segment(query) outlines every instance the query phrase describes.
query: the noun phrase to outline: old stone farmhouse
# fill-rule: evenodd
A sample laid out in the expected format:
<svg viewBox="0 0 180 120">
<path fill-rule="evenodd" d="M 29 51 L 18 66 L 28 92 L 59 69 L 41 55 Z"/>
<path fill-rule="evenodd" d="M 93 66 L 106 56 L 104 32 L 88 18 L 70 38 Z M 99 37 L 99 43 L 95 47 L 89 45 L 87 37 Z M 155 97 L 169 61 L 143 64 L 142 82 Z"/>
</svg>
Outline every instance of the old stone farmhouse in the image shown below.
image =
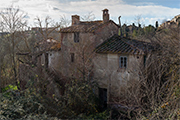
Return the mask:
<svg viewBox="0 0 180 120">
<path fill-rule="evenodd" d="M 80 17 L 77 15 L 73 15 L 72 18 L 72 24 L 70 27 L 64 28 L 60 30 L 61 38 L 61 45 L 62 61 L 61 59 L 62 67 L 62 71 L 63 75 L 68 76 L 79 76 L 79 70 L 75 69 L 77 68 L 82 70 L 84 66 L 88 69 L 86 65 L 89 59 L 92 59 L 93 53 L 92 53 L 95 48 L 102 43 L 108 38 L 118 33 L 118 27 L 119 27 L 116 23 L 111 20 L 109 20 L 109 14 L 107 9 L 103 9 L 103 20 L 95 21 L 90 21 L 84 22 L 80 21 Z M 90 71 L 85 71 L 88 72 Z"/>
<path fill-rule="evenodd" d="M 145 42 L 141 42 L 136 40 L 132 40 L 118 35 L 117 36 L 119 27 L 116 23 L 109 19 L 109 14 L 108 9 L 104 9 L 102 14 L 103 20 L 95 21 L 80 21 L 80 16 L 76 15 L 72 15 L 72 25 L 66 28 L 60 29 L 61 43 L 61 47 L 60 51 L 49 51 L 49 62 L 48 68 L 61 72 L 65 77 L 88 78 L 97 81 L 99 86 L 99 93 L 102 98 L 105 102 L 109 101 L 109 96 L 116 96 L 121 94 L 121 92 L 124 92 L 124 88 L 128 83 L 139 79 L 139 66 L 144 66 L 147 58 L 148 58 L 148 53 L 152 50 L 149 44 Z"/>
<path fill-rule="evenodd" d="M 94 61 L 95 66 L 94 71 L 94 78 L 96 78 L 99 84 L 99 86 L 105 93 L 102 94 L 107 94 L 107 100 L 110 101 L 110 97 L 117 97 L 115 96 L 124 97 L 122 96 L 126 91 L 126 87 L 129 86 L 134 83 L 138 80 L 139 80 L 139 73 L 141 68 L 144 67 L 149 56 L 149 53 L 152 52 L 152 47 L 149 43 L 135 40 L 129 39 L 125 37 L 122 37 L 117 34 L 109 38 L 96 48 L 96 57 Z"/>
<path fill-rule="evenodd" d="M 110 97 L 115 96 L 120 96 L 122 92 L 125 92 L 125 86 L 129 84 L 134 82 L 139 79 L 139 66 L 144 66 L 148 57 L 149 53 L 151 52 L 152 48 L 149 43 L 134 40 L 124 37 L 118 35 L 119 27 L 121 27 L 111 20 L 108 9 L 104 9 L 102 14 L 103 20 L 93 21 L 80 21 L 80 16 L 76 15 L 72 15 L 72 25 L 68 27 L 64 28 L 60 30 L 60 43 L 52 39 L 48 39 L 45 43 L 51 44 L 49 48 L 45 50 L 48 52 L 43 53 L 41 57 L 39 57 L 39 64 L 43 64 L 50 69 L 54 71 L 57 71 L 66 77 L 70 77 L 80 79 L 89 80 L 93 80 L 97 82 L 99 86 L 98 92 L 99 96 L 105 103 L 110 101 Z"/>
</svg>

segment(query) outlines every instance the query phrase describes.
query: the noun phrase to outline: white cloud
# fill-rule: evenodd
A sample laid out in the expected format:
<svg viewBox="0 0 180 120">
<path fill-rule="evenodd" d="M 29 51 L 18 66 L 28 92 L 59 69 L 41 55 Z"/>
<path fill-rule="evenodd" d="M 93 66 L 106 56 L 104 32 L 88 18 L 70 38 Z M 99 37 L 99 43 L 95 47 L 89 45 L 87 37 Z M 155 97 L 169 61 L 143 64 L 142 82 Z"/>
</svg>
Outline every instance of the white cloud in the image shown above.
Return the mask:
<svg viewBox="0 0 180 120">
<path fill-rule="evenodd" d="M 143 2 L 141 6 L 131 5 L 126 4 L 121 0 L 94 0 L 74 1 L 58 2 L 61 0 L 8 0 L 4 1 L 1 1 L 0 6 L 6 7 L 11 5 L 12 3 L 17 6 L 17 5 L 23 10 L 29 14 L 31 25 L 33 20 L 36 16 L 45 17 L 48 15 L 53 18 L 53 19 L 58 20 L 60 19 L 60 15 L 64 15 L 69 19 L 70 19 L 72 14 L 84 15 L 92 11 L 95 15 L 97 19 L 101 19 L 102 17 L 102 11 L 104 8 L 108 8 L 110 12 L 110 17 L 114 19 L 116 23 L 119 15 L 123 16 L 121 17 L 122 21 L 130 21 L 127 23 L 132 24 L 130 23 L 134 21 L 135 16 L 140 14 L 141 15 L 143 19 L 142 20 L 146 25 L 150 24 L 154 25 L 154 21 L 165 19 L 169 18 L 170 19 L 176 15 L 179 14 L 180 9 L 176 8 L 170 8 L 158 5 L 147 3 L 146 2 L 145 6 Z"/>
</svg>

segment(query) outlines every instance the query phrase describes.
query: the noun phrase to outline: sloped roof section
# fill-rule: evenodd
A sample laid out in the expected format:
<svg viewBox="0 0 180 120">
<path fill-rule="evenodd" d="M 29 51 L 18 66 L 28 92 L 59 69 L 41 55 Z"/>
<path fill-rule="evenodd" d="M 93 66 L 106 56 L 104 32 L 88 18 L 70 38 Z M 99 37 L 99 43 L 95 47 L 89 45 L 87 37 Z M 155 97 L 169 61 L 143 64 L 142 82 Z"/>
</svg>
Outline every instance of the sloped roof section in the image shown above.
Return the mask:
<svg viewBox="0 0 180 120">
<path fill-rule="evenodd" d="M 114 35 L 114 36 L 110 38 L 101 44 L 97 47 L 96 47 L 95 51 L 98 53 L 116 53 L 133 54 L 137 54 L 142 55 L 147 53 L 153 50 L 153 46 L 150 43 L 136 40 L 129 39 L 124 37 L 122 37 L 118 35 Z"/>
<path fill-rule="evenodd" d="M 61 43 L 56 40 L 55 40 L 51 38 L 47 38 L 49 39 L 38 42 L 35 46 L 35 47 L 39 47 L 44 50 L 49 51 L 57 51 L 61 49 Z"/>
<path fill-rule="evenodd" d="M 106 25 L 110 23 L 113 23 L 118 26 L 116 23 L 111 20 L 108 21 L 110 22 L 102 23 L 104 22 L 100 20 L 98 21 L 86 21 L 84 22 L 80 21 L 80 23 L 76 25 L 73 25 L 69 27 L 63 28 L 59 31 L 62 33 L 68 33 L 81 32 L 86 33 L 91 32 L 95 32 L 95 30 L 97 30 L 99 28 L 104 27 L 102 26 Z"/>
</svg>

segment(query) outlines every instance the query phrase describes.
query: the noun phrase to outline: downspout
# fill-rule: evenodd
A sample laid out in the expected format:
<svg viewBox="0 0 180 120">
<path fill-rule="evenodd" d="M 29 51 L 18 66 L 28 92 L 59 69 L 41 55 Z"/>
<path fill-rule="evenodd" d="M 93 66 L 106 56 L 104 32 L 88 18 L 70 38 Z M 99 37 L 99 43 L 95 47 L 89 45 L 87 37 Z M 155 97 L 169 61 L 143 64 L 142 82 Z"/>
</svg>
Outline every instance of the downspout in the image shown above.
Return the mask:
<svg viewBox="0 0 180 120">
<path fill-rule="evenodd" d="M 122 32 L 121 21 L 120 20 L 121 16 L 118 17 L 119 23 L 119 28 L 118 35 L 122 37 Z"/>
</svg>

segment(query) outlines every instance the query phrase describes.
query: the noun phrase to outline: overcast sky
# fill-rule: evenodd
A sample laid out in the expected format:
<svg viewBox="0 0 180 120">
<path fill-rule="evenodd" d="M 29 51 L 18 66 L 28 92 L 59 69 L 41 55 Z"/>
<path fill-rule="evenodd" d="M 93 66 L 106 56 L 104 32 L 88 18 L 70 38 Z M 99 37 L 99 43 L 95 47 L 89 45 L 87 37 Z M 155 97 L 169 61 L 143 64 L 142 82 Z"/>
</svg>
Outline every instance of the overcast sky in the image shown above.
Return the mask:
<svg viewBox="0 0 180 120">
<path fill-rule="evenodd" d="M 180 14 L 180 0 L 1 0 L 0 5 L 1 9 L 9 6 L 13 4 L 16 6 L 19 6 L 19 8 L 27 13 L 28 13 L 29 24 L 33 27 L 33 22 L 32 22 L 35 17 L 38 16 L 42 18 L 48 16 L 52 18 L 56 21 L 60 20 L 60 16 L 66 16 L 67 19 L 71 19 L 71 15 L 77 14 L 78 15 L 82 16 L 91 12 L 95 15 L 95 19 L 97 20 L 101 20 L 102 18 L 102 10 L 105 8 L 109 9 L 110 19 L 114 20 L 117 24 L 118 20 L 118 16 L 121 16 L 121 19 L 122 23 L 131 24 L 136 21 L 135 20 L 136 16 L 141 16 L 141 23 L 147 25 L 152 24 L 150 25 L 154 25 L 157 20 L 160 24 L 164 19 L 169 20 L 173 18 L 175 16 Z"/>
</svg>

